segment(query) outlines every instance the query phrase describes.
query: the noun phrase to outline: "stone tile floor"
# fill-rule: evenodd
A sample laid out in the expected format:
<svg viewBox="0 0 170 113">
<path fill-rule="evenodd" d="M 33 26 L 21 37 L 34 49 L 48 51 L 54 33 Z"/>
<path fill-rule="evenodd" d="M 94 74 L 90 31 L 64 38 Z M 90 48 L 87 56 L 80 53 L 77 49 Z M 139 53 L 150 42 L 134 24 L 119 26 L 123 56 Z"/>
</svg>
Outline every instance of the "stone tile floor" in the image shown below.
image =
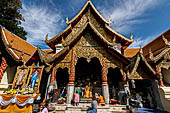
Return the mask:
<svg viewBox="0 0 170 113">
<path fill-rule="evenodd" d="M 169 112 L 161 111 L 156 109 L 146 108 L 137 108 L 137 112 L 140 113 L 167 113 Z"/>
</svg>

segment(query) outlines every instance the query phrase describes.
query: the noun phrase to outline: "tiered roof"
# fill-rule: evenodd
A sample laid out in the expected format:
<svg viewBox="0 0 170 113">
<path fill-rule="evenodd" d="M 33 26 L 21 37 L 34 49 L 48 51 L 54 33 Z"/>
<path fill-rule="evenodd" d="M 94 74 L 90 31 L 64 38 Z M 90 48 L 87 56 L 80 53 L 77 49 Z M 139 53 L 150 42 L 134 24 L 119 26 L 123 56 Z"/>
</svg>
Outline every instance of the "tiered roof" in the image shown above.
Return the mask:
<svg viewBox="0 0 170 113">
<path fill-rule="evenodd" d="M 137 53 L 131 60 L 131 64 L 129 66 L 129 73 L 128 78 L 131 79 L 146 79 L 150 78 L 149 79 L 153 78 L 158 79 L 159 77 L 159 76 L 156 72 L 147 61 L 143 55 L 142 49 L 140 49 L 138 53 L 137 51 Z"/>
<path fill-rule="evenodd" d="M 28 60 L 29 58 L 33 53 L 36 49 L 36 47 L 35 47 L 19 37 L 9 31 L 3 27 L 1 26 L 0 28 L 1 38 L 4 44 L 7 51 L 12 57 L 15 61 L 20 62 L 20 61 L 24 62 Z"/>
<path fill-rule="evenodd" d="M 169 47 L 166 43 L 167 40 L 169 43 L 170 39 L 170 29 L 168 29 L 168 30 L 159 36 L 149 43 L 143 47 L 143 53 L 147 60 L 149 61 L 152 60 L 148 57 L 150 57 L 150 53 L 154 54 L 153 55 L 153 57 L 157 58 L 154 60 L 158 60 L 168 51 L 169 51 L 168 49 L 170 46 Z"/>
<path fill-rule="evenodd" d="M 94 6 L 90 0 L 87 1 L 87 2 L 77 15 L 70 21 L 67 20 L 68 27 L 65 30 L 54 37 L 51 39 L 49 41 L 47 36 L 45 41 L 47 44 L 48 45 L 53 49 L 55 49 L 55 45 L 59 43 L 59 41 L 61 41 L 63 37 L 68 35 L 72 30 L 72 29 L 75 24 L 76 23 L 80 20 L 84 13 L 88 11 L 88 8 L 93 11 L 96 17 L 96 19 L 97 17 L 99 21 L 100 19 L 100 21 L 104 26 L 105 30 L 107 30 L 107 31 L 112 37 L 116 36 L 117 39 L 120 40 L 122 46 L 124 46 L 124 49 L 130 45 L 133 41 L 132 36 L 131 39 L 129 39 L 120 34 L 113 30 L 109 27 L 110 22 L 106 21 L 100 14 Z M 99 32 L 97 31 L 96 30 L 95 26 L 93 30 L 96 32 Z M 89 26 L 93 27 L 92 25 Z M 105 37 L 102 38 L 105 39 Z M 90 22 L 89 24 L 91 24 Z M 85 26 L 84 28 L 86 28 Z"/>
<path fill-rule="evenodd" d="M 133 57 L 139 52 L 140 48 L 127 48 L 124 52 L 124 56 L 127 58 L 132 58 Z"/>
<path fill-rule="evenodd" d="M 37 47 L 37 49 L 35 51 L 25 63 L 25 64 L 29 66 L 30 65 L 32 65 L 32 63 L 37 62 L 41 63 L 42 64 L 46 64 L 46 62 L 50 57 L 51 59 L 51 56 L 45 52 L 39 47 Z"/>
</svg>

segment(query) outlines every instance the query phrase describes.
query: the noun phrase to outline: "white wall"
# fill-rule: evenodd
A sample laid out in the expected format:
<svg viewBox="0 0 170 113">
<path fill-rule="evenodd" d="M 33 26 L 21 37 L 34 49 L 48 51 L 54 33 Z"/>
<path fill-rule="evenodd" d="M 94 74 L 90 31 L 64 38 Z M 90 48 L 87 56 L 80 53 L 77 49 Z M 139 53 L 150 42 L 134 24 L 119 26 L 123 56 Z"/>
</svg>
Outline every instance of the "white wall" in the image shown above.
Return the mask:
<svg viewBox="0 0 170 113">
<path fill-rule="evenodd" d="M 170 103 L 170 99 L 169 101 L 166 97 L 165 99 L 165 93 L 162 88 L 160 88 L 158 89 L 160 96 L 163 106 L 164 111 L 170 112 L 170 106 L 169 108 Z"/>
<path fill-rule="evenodd" d="M 1 95 L 4 91 L 5 90 L 8 88 L 8 85 L 13 83 L 14 75 L 15 77 L 16 69 L 17 69 L 16 66 L 12 66 L 11 68 L 9 65 L 4 73 L 2 78 L 0 82 L 0 93 Z"/>
<path fill-rule="evenodd" d="M 168 69 L 168 70 L 163 68 L 162 70 L 163 78 L 164 81 L 170 84 L 170 69 Z"/>
</svg>

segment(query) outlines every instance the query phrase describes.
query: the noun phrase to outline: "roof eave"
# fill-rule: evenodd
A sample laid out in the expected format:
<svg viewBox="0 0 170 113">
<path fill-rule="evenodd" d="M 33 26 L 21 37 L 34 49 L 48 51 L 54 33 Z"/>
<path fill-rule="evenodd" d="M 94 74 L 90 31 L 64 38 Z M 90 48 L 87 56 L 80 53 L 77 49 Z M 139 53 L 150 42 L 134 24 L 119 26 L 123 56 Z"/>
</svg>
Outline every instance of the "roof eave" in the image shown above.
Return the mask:
<svg viewBox="0 0 170 113">
<path fill-rule="evenodd" d="M 19 58 L 19 56 L 15 54 L 15 53 L 12 49 L 8 47 L 9 43 L 7 40 L 6 36 L 3 29 L 4 29 L 1 25 L 0 27 L 1 31 L 1 35 L 2 39 L 3 42 L 7 51 L 16 62 L 22 62 Z"/>
</svg>

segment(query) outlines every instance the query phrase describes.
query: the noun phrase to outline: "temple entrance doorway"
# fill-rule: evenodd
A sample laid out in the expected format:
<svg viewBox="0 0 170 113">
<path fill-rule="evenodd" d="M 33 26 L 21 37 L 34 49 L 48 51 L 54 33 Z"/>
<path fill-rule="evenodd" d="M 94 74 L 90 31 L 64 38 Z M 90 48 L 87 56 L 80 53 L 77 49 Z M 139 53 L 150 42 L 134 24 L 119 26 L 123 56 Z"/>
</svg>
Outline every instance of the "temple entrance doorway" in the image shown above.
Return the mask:
<svg viewBox="0 0 170 113">
<path fill-rule="evenodd" d="M 151 108 L 156 107 L 156 101 L 154 97 L 155 97 L 154 91 L 153 87 L 154 88 L 152 84 L 153 81 L 148 79 L 145 79 L 141 80 L 131 80 L 130 84 L 129 84 L 131 92 L 131 96 L 132 94 L 133 98 L 136 97 L 137 94 L 141 96 L 142 97 L 142 101 L 143 107 L 147 108 Z"/>
<path fill-rule="evenodd" d="M 95 57 L 91 58 L 90 62 L 88 62 L 86 58 L 81 57 L 81 58 L 78 59 L 75 69 L 75 84 L 76 90 L 81 90 L 81 92 L 84 92 L 79 96 L 87 98 L 91 98 L 95 93 L 102 94 L 102 82 L 101 71 L 101 67 L 102 67 L 98 58 Z M 89 95 L 85 95 L 84 96 L 85 92 L 89 92 Z"/>
<path fill-rule="evenodd" d="M 57 89 L 56 87 L 57 91 L 56 90 L 57 93 L 56 94 L 59 94 L 63 96 L 64 98 L 66 95 L 66 91 L 67 93 L 66 89 L 66 85 L 67 85 L 69 81 L 69 77 L 68 68 L 58 68 L 56 71 L 56 81 Z M 56 95 L 58 96 L 60 95 Z"/>
<path fill-rule="evenodd" d="M 108 68 L 108 76 L 107 74 L 108 78 L 108 83 L 109 87 L 110 99 L 114 99 L 118 100 L 118 92 L 122 90 L 123 90 L 123 77 L 120 71 L 120 68 L 116 67 L 116 68 L 109 67 L 111 68 Z"/>
</svg>

